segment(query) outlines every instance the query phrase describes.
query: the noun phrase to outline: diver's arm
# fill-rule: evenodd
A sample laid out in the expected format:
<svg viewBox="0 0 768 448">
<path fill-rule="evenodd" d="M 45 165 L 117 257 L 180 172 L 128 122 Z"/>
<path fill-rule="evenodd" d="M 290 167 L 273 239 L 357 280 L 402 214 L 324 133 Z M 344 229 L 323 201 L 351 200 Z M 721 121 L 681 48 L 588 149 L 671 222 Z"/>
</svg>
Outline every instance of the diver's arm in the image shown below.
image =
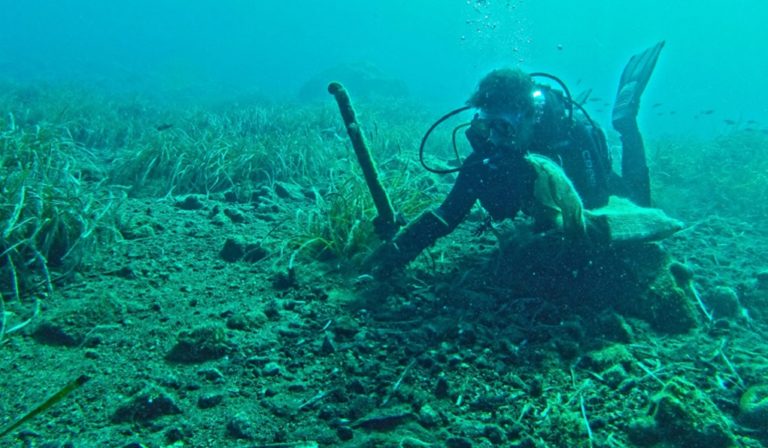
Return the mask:
<svg viewBox="0 0 768 448">
<path fill-rule="evenodd" d="M 466 168 L 460 171 L 452 189 L 442 204 L 436 209 L 425 211 L 401 231 L 393 241 L 382 244 L 369 258 L 365 264 L 371 267 L 380 275 L 385 275 L 395 269 L 408 263 L 414 259 L 426 248 L 434 244 L 437 239 L 448 234 L 455 229 L 471 209 L 477 199 L 477 189 L 480 179 L 476 164 L 472 164 L 474 154 L 467 159 Z"/>
</svg>

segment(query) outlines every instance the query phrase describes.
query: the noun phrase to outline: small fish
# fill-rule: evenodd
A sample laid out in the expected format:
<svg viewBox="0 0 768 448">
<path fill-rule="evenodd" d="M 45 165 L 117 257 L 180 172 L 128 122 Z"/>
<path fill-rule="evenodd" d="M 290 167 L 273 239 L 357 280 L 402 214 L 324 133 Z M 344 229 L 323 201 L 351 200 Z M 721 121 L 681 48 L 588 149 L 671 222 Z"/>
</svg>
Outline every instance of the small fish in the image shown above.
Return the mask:
<svg viewBox="0 0 768 448">
<path fill-rule="evenodd" d="M 724 119 L 723 122 L 727 125 L 731 126 L 736 124 L 736 121 L 729 119 Z"/>
<path fill-rule="evenodd" d="M 746 123 L 752 125 L 758 124 L 759 123 L 755 120 L 751 119 L 746 122 Z"/>
<path fill-rule="evenodd" d="M 700 113 L 700 115 L 711 115 L 716 111 L 712 109 L 708 109 L 706 110 L 702 110 Z"/>
<path fill-rule="evenodd" d="M 664 104 L 662 103 L 659 102 L 652 104 L 651 108 L 657 108 L 662 106 Z"/>
<path fill-rule="evenodd" d="M 586 89 L 588 90 L 582 92 L 575 96 L 574 100 L 577 104 L 582 105 L 591 100 L 590 96 L 592 92 L 592 89 Z"/>
<path fill-rule="evenodd" d="M 172 124 L 165 123 L 163 124 L 157 125 L 156 128 L 157 131 L 162 132 L 170 129 L 174 127 L 174 125 Z"/>
</svg>

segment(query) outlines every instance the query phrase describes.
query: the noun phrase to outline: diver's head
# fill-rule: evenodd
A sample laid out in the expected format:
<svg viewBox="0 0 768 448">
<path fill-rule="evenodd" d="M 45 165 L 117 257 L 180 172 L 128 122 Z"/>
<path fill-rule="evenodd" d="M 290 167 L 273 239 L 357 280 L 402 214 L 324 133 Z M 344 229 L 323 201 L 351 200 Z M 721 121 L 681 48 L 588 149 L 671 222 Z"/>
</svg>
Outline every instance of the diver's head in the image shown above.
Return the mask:
<svg viewBox="0 0 768 448">
<path fill-rule="evenodd" d="M 533 96 L 534 84 L 529 75 L 519 69 L 504 68 L 492 71 L 481 80 L 476 91 L 468 100 L 467 104 L 479 110 L 472 123 L 472 127 L 495 146 L 501 148 L 524 148 L 528 146 L 533 132 L 535 110 Z"/>
</svg>

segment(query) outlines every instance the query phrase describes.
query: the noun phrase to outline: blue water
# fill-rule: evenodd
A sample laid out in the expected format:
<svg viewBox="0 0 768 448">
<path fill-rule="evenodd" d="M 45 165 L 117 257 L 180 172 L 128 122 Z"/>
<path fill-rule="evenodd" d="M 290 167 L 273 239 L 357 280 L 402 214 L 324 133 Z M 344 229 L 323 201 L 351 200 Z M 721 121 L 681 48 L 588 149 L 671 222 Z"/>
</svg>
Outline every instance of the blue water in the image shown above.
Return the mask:
<svg viewBox="0 0 768 448">
<path fill-rule="evenodd" d="M 603 124 L 607 123 L 609 108 L 600 104 L 612 101 L 621 68 L 632 54 L 662 39 L 668 41 L 644 100 L 640 121 L 646 135 L 725 133 L 729 128 L 724 119 L 759 130 L 768 128 L 768 103 L 765 19 L 768 15 L 768 3 L 762 0 L 675 2 L 656 0 L 639 2 L 542 0 L 532 1 L 403 0 L 267 1 L 138 0 L 132 1 L 66 0 L 2 1 L 0 20 L 0 77 L 27 80 L 75 80 L 104 88 L 172 95 L 182 93 L 224 98 L 252 93 L 277 98 L 292 98 L 308 78 L 340 63 L 371 63 L 389 75 L 406 81 L 412 96 L 428 105 L 443 107 L 462 104 L 480 77 L 489 69 L 505 65 L 520 65 L 526 69 L 551 72 L 563 78 L 575 92 L 593 88 L 592 112 Z"/>
</svg>

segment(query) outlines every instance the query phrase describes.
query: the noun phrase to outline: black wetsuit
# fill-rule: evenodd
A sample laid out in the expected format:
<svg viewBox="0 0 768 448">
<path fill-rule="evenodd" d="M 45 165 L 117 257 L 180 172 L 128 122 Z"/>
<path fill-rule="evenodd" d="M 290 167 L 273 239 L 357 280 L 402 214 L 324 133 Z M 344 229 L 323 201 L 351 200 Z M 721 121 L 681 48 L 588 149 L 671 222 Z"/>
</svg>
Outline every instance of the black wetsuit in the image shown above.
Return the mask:
<svg viewBox="0 0 768 448">
<path fill-rule="evenodd" d="M 465 162 L 450 193 L 436 212 L 447 224 L 447 231 L 453 230 L 464 218 L 477 200 L 495 221 L 513 217 L 520 211 L 527 212 L 533 201 L 533 185 L 537 175 L 534 169 L 524 158 L 524 154 L 506 155 L 474 137 L 471 128 L 467 131 L 467 136 L 474 150 Z M 578 192 L 586 208 L 590 209 L 605 205 L 612 191 L 611 184 L 615 185 L 617 176 L 611 172 L 604 134 L 585 121 L 575 123 L 567 128 L 537 129 L 530 152 L 545 155 L 561 165 Z"/>
<path fill-rule="evenodd" d="M 495 221 L 515 217 L 519 211 L 527 212 L 534 200 L 533 189 L 536 173 L 521 151 L 514 154 L 504 154 L 470 128 L 465 133 L 473 148 L 472 154 L 466 159 L 451 191 L 444 201 L 436 210 L 425 212 L 398 235 L 393 242 L 395 249 L 385 264 L 401 265 L 410 261 L 438 238 L 448 234 L 461 223 L 477 200 Z M 645 206 L 650 202 L 647 184 L 633 195 L 632 185 L 613 171 L 604 133 L 580 114 L 569 120 L 560 108 L 543 114 L 535 125 L 532 143 L 528 151 L 546 156 L 561 165 L 582 199 L 585 208 L 592 209 L 606 205 L 611 194 L 628 197 Z M 637 129 L 629 138 L 623 137 L 624 148 L 623 159 L 630 153 L 630 159 L 641 165 L 639 172 L 647 177 L 642 140 Z M 555 95 L 553 91 L 546 91 L 546 95 Z"/>
</svg>

